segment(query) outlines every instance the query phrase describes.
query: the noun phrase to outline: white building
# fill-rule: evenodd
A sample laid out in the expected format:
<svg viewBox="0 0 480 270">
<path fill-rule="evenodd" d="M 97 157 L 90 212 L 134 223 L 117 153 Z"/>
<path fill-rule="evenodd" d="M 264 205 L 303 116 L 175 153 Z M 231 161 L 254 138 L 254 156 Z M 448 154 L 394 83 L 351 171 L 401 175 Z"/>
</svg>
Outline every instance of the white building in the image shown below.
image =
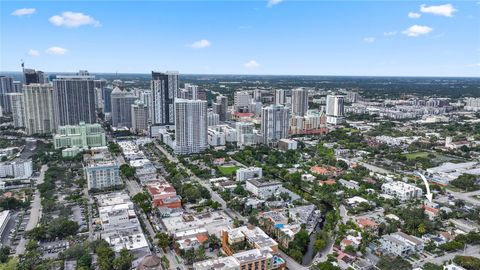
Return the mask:
<svg viewBox="0 0 480 270">
<path fill-rule="evenodd" d="M 383 184 L 381 188 L 383 193 L 399 198 L 401 200 L 408 200 L 412 199 L 419 198 L 421 197 L 423 193 L 422 189 L 410 184 L 408 184 L 404 182 L 396 181 L 392 181 L 394 182 L 388 182 Z"/>
<path fill-rule="evenodd" d="M 52 84 L 32 84 L 23 86 L 23 92 L 25 119 L 26 131 L 28 135 L 37 134 L 50 134 L 54 133 L 56 123 L 54 109 L 54 90 Z"/>
<path fill-rule="evenodd" d="M 23 94 L 21 93 L 7 93 L 6 95 L 8 96 L 9 100 L 9 104 L 12 112 L 13 118 L 13 123 L 15 128 L 25 127 L 25 118 Z"/>
<path fill-rule="evenodd" d="M 216 129 L 210 128 L 209 127 L 207 132 L 208 134 L 208 144 L 211 146 L 215 147 L 220 146 L 224 146 L 226 143 L 226 137 L 224 132 L 220 130 L 220 131 Z"/>
<path fill-rule="evenodd" d="M 7 225 L 10 219 L 11 215 L 9 210 L 5 210 L 1 212 L 0 213 L 0 236 L 2 236 Z"/>
<path fill-rule="evenodd" d="M 424 247 L 424 242 L 420 238 L 406 234 L 402 232 L 397 232 L 389 235 L 384 235 L 380 241 L 382 249 L 383 249 L 389 253 L 399 256 L 403 257 L 408 256 L 414 254 L 418 252 L 422 252 Z"/>
<path fill-rule="evenodd" d="M 281 105 L 285 105 L 286 103 L 286 96 L 287 90 L 282 89 L 278 89 L 276 90 L 275 91 L 275 103 Z"/>
<path fill-rule="evenodd" d="M 11 178 L 20 179 L 24 179 L 29 178 L 32 174 L 33 173 L 32 166 L 32 161 L 30 160 L 14 160 L 16 161 L 6 162 L 1 162 L 0 165 L 0 178 L 10 177 Z"/>
<path fill-rule="evenodd" d="M 131 105 L 131 118 L 132 128 L 135 133 L 140 134 L 146 132 L 148 128 L 148 107 L 142 102 L 137 100 L 135 103 Z"/>
<path fill-rule="evenodd" d="M 240 111 L 243 109 L 248 108 L 251 102 L 252 98 L 250 92 L 246 91 L 236 91 L 234 97 L 234 101 L 235 111 Z"/>
<path fill-rule="evenodd" d="M 299 116 L 304 116 L 306 113 L 308 109 L 308 92 L 306 89 L 302 88 L 292 89 L 292 115 Z"/>
<path fill-rule="evenodd" d="M 251 179 L 258 178 L 262 178 L 262 168 L 258 167 L 248 167 L 246 168 L 241 168 L 237 169 L 236 174 L 236 180 L 239 181 L 243 181 L 241 182 Z"/>
<path fill-rule="evenodd" d="M 273 195 L 278 189 L 282 186 L 280 182 L 270 181 L 264 181 L 256 179 L 249 179 L 251 180 L 246 180 L 246 189 L 250 192 L 254 194 L 256 196 L 262 199 L 266 199 Z"/>
<path fill-rule="evenodd" d="M 219 114 L 209 111 L 208 110 L 207 117 L 207 124 L 210 128 L 210 126 L 214 126 L 219 125 L 220 121 L 220 119 Z"/>
<path fill-rule="evenodd" d="M 336 95 L 327 95 L 326 101 L 326 105 L 327 123 L 337 125 L 337 124 L 341 124 L 344 120 L 344 96 Z"/>
<path fill-rule="evenodd" d="M 207 102 L 203 100 L 198 100 L 176 99 L 175 102 L 175 151 L 180 154 L 185 154 L 198 153 L 203 151 L 208 147 L 207 124 Z"/>
<path fill-rule="evenodd" d="M 84 168 L 87 181 L 87 185 L 89 190 L 94 189 L 102 189 L 110 187 L 118 186 L 122 185 L 122 183 L 119 172 L 119 165 L 116 161 L 110 160 L 102 160 L 98 161 L 92 159 L 87 161 Z"/>
<path fill-rule="evenodd" d="M 246 145 L 247 146 L 256 144 L 256 136 L 254 132 L 254 124 L 249 122 L 237 122 L 236 124 L 237 136 L 237 144 L 238 146 L 242 146 Z"/>
<path fill-rule="evenodd" d="M 278 143 L 278 148 L 282 150 L 296 150 L 298 145 L 297 141 L 289 139 L 280 139 Z"/>
<path fill-rule="evenodd" d="M 262 109 L 262 120 L 261 125 L 263 141 L 265 143 L 269 143 L 288 137 L 289 113 L 289 109 L 281 105 L 270 105 Z"/>
</svg>

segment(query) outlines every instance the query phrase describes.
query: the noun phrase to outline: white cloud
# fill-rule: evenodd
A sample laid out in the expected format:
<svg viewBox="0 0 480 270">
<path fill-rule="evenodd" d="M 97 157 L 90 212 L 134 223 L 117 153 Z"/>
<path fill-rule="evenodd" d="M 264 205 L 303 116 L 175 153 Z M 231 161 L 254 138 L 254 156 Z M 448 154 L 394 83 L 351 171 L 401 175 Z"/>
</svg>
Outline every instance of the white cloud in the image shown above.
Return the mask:
<svg viewBox="0 0 480 270">
<path fill-rule="evenodd" d="M 21 8 L 23 9 L 18 9 L 12 12 L 11 15 L 15 16 L 19 16 L 30 15 L 36 13 L 36 9 L 34 8 Z"/>
<path fill-rule="evenodd" d="M 457 11 L 453 6 L 452 4 L 447 4 L 435 6 L 428 6 L 424 4 L 420 6 L 420 11 L 424 13 L 428 13 L 436 15 L 444 16 L 449 17 L 453 17 L 453 13 Z"/>
<path fill-rule="evenodd" d="M 255 68 L 261 65 L 256 61 L 254 60 L 252 60 L 248 61 L 248 62 L 244 64 L 244 67 L 251 69 Z"/>
<path fill-rule="evenodd" d="M 419 13 L 413 12 L 409 12 L 408 15 L 408 17 L 413 19 L 417 19 L 421 17 L 421 14 Z"/>
<path fill-rule="evenodd" d="M 393 36 L 397 34 L 399 32 L 395 30 L 395 31 L 384 32 L 384 34 L 383 32 L 384 36 Z"/>
<path fill-rule="evenodd" d="M 209 47 L 212 45 L 211 42 L 205 39 L 201 39 L 203 40 L 196 41 L 189 45 L 189 47 L 196 49 L 204 48 Z"/>
<path fill-rule="evenodd" d="M 375 38 L 373 37 L 365 37 L 364 39 L 363 37 L 363 42 L 367 43 L 371 43 L 375 42 Z"/>
<path fill-rule="evenodd" d="M 69 51 L 66 49 L 61 47 L 55 46 L 48 48 L 46 51 L 47 54 L 58 55 L 63 55 L 67 53 Z"/>
<path fill-rule="evenodd" d="M 433 31 L 433 29 L 427 26 L 418 25 L 414 25 L 410 27 L 402 32 L 404 34 L 411 37 L 416 37 L 427 34 Z"/>
<path fill-rule="evenodd" d="M 85 25 L 91 25 L 96 27 L 101 26 L 100 22 L 99 22 L 92 17 L 79 12 L 75 12 L 67 11 L 60 14 L 62 15 L 57 15 L 50 17 L 49 21 L 54 25 L 57 26 L 61 26 L 69 28 L 74 28 L 79 27 Z"/>
<path fill-rule="evenodd" d="M 282 0 L 268 0 L 267 7 L 271 7 L 280 3 L 284 1 Z"/>
<path fill-rule="evenodd" d="M 34 49 L 29 49 L 28 53 L 26 53 L 30 56 L 31 56 L 35 57 L 40 55 L 39 51 Z"/>
</svg>

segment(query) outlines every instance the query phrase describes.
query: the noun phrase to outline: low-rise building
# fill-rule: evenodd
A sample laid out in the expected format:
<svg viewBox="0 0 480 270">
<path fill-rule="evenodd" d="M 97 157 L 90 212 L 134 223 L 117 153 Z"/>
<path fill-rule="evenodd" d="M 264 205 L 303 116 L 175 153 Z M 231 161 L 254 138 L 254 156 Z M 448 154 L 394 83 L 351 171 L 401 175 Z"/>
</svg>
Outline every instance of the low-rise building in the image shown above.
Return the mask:
<svg viewBox="0 0 480 270">
<path fill-rule="evenodd" d="M 250 192 L 254 194 L 256 196 L 262 199 L 264 199 L 268 198 L 274 194 L 282 185 L 280 182 L 272 181 L 267 181 L 256 179 L 251 179 L 246 181 L 246 189 Z"/>
<path fill-rule="evenodd" d="M 120 169 L 119 163 L 108 155 L 99 154 L 95 155 L 86 154 L 84 157 L 84 169 L 87 180 L 87 185 L 89 190 L 99 190 L 111 187 L 120 186 L 123 184 L 120 175 Z"/>
<path fill-rule="evenodd" d="M 424 242 L 420 238 L 406 234 L 402 232 L 398 232 L 387 235 L 384 235 L 381 240 L 381 245 L 382 249 L 388 253 L 394 254 L 394 255 L 403 257 L 407 256 L 423 251 L 424 246 Z"/>
<path fill-rule="evenodd" d="M 156 181 L 146 184 L 146 187 L 148 192 L 152 198 L 152 203 L 154 207 L 180 208 L 182 207 L 180 198 L 177 195 L 175 188 L 169 183 L 165 181 Z"/>
<path fill-rule="evenodd" d="M 242 182 L 251 179 L 258 178 L 262 178 L 262 168 L 258 167 L 249 167 L 245 168 L 240 168 L 236 170 L 236 180 Z"/>
<path fill-rule="evenodd" d="M 278 148 L 281 150 L 287 151 L 288 150 L 296 150 L 298 145 L 297 141 L 290 139 L 280 139 L 278 143 Z"/>
<path fill-rule="evenodd" d="M 419 198 L 421 197 L 423 193 L 422 189 L 410 184 L 404 182 L 396 181 L 391 181 L 393 182 L 388 182 L 383 184 L 381 188 L 383 193 L 396 197 L 403 201 L 412 199 Z"/>
</svg>

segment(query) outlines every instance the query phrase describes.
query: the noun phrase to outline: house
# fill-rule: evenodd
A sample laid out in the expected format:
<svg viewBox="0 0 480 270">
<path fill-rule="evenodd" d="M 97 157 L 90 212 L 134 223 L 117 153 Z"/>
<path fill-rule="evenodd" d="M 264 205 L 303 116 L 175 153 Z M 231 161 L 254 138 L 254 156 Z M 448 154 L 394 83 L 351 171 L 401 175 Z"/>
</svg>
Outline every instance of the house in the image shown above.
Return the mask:
<svg viewBox="0 0 480 270">
<path fill-rule="evenodd" d="M 375 232 L 377 232 L 379 224 L 375 222 L 368 218 L 359 218 L 356 220 L 357 222 L 358 227 L 366 231 Z"/>
<path fill-rule="evenodd" d="M 428 216 L 430 220 L 434 220 L 439 214 L 440 210 L 426 205 L 422 205 L 421 208 L 423 208 L 425 213 Z"/>
</svg>

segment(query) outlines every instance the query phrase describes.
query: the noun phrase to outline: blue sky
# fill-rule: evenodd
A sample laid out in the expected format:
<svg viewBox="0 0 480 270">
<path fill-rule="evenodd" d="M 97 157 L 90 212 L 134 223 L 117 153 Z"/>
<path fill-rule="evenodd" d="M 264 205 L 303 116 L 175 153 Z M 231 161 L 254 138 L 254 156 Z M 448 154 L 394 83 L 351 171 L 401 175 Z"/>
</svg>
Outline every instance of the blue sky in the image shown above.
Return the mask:
<svg viewBox="0 0 480 270">
<path fill-rule="evenodd" d="M 152 70 L 177 70 L 183 73 L 236 74 L 362 75 L 429 76 L 480 76 L 480 1 L 451 1 L 447 2 L 427 1 L 297 1 L 293 0 L 235 1 L 38 1 L 0 1 L 0 71 L 20 70 L 20 59 L 26 61 L 26 66 L 46 71 L 73 71 L 84 69 L 94 72 L 148 72 Z"/>
</svg>

